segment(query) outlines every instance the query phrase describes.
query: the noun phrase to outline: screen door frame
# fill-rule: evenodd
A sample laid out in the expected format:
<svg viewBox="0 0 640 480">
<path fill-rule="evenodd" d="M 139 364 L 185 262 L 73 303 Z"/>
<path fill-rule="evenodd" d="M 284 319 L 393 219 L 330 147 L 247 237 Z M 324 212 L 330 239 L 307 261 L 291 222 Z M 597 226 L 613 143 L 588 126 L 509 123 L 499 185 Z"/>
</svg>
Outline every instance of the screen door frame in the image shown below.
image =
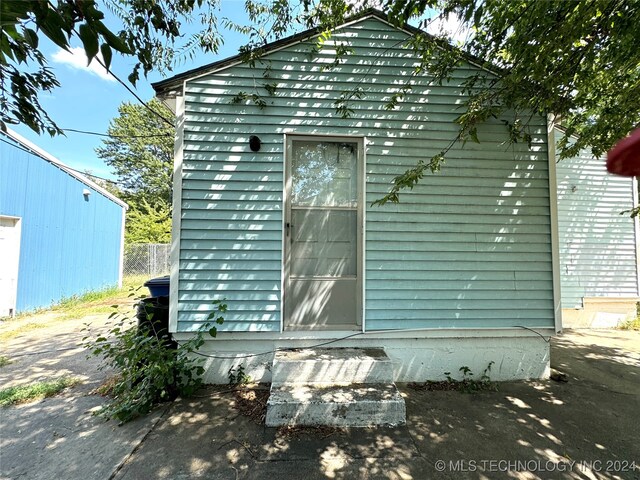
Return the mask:
<svg viewBox="0 0 640 480">
<path fill-rule="evenodd" d="M 282 234 L 282 245 L 283 259 L 282 276 L 281 331 L 326 331 L 330 330 L 343 331 L 364 331 L 364 273 L 365 251 L 365 180 L 365 136 L 305 134 L 286 133 L 284 137 L 283 211 Z M 291 283 L 291 239 L 288 235 L 287 224 L 291 224 L 292 208 L 291 202 L 292 176 L 292 146 L 294 141 L 353 143 L 357 144 L 356 169 L 357 198 L 356 217 L 356 263 L 355 312 L 354 317 L 349 324 L 341 324 L 328 328 L 322 325 L 306 324 L 302 327 L 294 326 L 286 316 L 287 310 L 288 293 Z"/>
</svg>

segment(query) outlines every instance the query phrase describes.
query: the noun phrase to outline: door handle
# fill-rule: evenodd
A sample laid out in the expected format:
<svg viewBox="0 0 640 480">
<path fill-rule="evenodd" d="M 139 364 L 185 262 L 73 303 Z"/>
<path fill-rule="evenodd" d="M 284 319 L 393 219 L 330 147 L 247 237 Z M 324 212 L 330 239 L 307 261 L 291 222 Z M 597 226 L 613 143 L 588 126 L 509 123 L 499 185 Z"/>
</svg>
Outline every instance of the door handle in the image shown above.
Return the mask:
<svg viewBox="0 0 640 480">
<path fill-rule="evenodd" d="M 292 230 L 294 226 L 289 222 L 288 222 L 285 224 L 286 228 L 286 235 L 288 238 L 291 234 Z"/>
</svg>

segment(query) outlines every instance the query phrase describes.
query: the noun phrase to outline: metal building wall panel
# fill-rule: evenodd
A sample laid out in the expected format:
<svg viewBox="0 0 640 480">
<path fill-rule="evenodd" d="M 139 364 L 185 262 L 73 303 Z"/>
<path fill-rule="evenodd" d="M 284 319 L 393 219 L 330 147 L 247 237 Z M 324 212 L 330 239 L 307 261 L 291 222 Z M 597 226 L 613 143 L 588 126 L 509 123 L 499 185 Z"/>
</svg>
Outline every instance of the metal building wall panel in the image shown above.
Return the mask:
<svg viewBox="0 0 640 480">
<path fill-rule="evenodd" d="M 119 279 L 122 212 L 122 207 L 44 159 L 3 142 L 1 146 L 0 169 L 0 214 L 22 217 L 22 237 L 20 253 L 17 308 L 18 312 L 44 307 L 65 298 L 117 284 Z M 82 192 L 86 190 L 92 192 L 86 198 Z"/>
</svg>

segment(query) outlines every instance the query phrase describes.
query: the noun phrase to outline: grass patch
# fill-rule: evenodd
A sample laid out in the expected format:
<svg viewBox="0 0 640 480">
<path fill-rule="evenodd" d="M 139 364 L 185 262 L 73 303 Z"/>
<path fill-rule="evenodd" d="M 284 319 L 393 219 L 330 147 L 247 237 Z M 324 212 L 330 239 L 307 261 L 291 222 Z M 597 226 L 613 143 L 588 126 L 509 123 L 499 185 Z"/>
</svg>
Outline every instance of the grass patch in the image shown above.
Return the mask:
<svg viewBox="0 0 640 480">
<path fill-rule="evenodd" d="M 54 310 L 66 310 L 73 309 L 88 303 L 94 303 L 109 298 L 118 294 L 120 290 L 119 288 L 114 286 L 115 287 L 109 287 L 103 290 L 87 292 L 81 295 L 69 297 L 64 299 L 58 304 L 53 307 Z"/>
<path fill-rule="evenodd" d="M 0 390 L 0 407 L 7 407 L 13 405 L 30 402 L 37 400 L 54 396 L 61 392 L 65 389 L 76 385 L 80 383 L 79 379 L 71 377 L 63 377 L 53 381 L 43 382 L 37 382 L 32 384 L 7 388 Z"/>
<path fill-rule="evenodd" d="M 90 291 L 80 295 L 75 295 L 61 300 L 57 303 L 48 307 L 20 313 L 13 318 L 7 319 L 9 322 L 48 313 L 57 313 L 71 315 L 79 315 L 83 316 L 96 313 L 112 312 L 112 304 L 121 303 L 131 300 L 130 295 L 133 291 L 135 296 L 145 296 L 149 293 L 142 285 L 151 278 L 146 275 L 137 275 L 132 276 L 124 277 L 122 287 L 113 286 L 100 290 Z"/>
<path fill-rule="evenodd" d="M 122 306 L 133 303 L 135 297 L 146 296 L 148 292 L 142 285 L 149 277 L 145 275 L 124 277 L 122 288 L 112 287 L 100 291 L 88 292 L 82 295 L 71 297 L 63 300 L 59 303 L 49 308 L 20 314 L 3 322 L 0 328 L 0 341 L 6 341 L 21 335 L 37 329 L 47 328 L 55 323 L 79 319 L 92 315 L 111 314 L 114 310 L 114 305 Z"/>
<path fill-rule="evenodd" d="M 635 317 L 637 318 L 627 320 L 618 326 L 618 329 L 623 330 L 631 330 L 640 331 L 640 317 Z"/>
<path fill-rule="evenodd" d="M 0 333 L 0 341 L 5 341 L 20 335 L 27 332 L 47 327 L 47 324 L 43 323 L 29 322 L 20 325 L 10 330 Z"/>
<path fill-rule="evenodd" d="M 14 362 L 7 357 L 8 356 L 0 355 L 0 368 L 8 365 L 12 363 Z"/>
<path fill-rule="evenodd" d="M 123 284 L 121 288 L 113 287 L 98 291 L 94 291 L 64 299 L 58 304 L 49 309 L 55 313 L 61 313 L 64 319 L 71 319 L 104 313 L 112 313 L 114 306 L 126 303 L 132 300 L 133 296 L 139 296 L 145 294 L 147 289 L 143 290 L 143 283 L 150 278 L 147 276 L 132 276 L 123 278 Z"/>
</svg>

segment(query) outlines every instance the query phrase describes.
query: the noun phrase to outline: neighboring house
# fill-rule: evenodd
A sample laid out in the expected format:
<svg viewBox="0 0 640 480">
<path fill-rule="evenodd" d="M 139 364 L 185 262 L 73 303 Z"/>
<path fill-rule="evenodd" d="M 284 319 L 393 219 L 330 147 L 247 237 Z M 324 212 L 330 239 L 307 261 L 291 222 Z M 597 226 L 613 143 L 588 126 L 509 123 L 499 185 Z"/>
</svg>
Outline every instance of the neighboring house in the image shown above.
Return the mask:
<svg viewBox="0 0 640 480">
<path fill-rule="evenodd" d="M 638 205 L 637 182 L 635 178 L 612 175 L 607 172 L 605 159 L 595 158 L 590 151 L 582 150 L 577 157 L 562 160 L 557 163 L 558 193 L 559 244 L 561 260 L 561 270 L 563 326 L 570 328 L 590 327 L 595 328 L 612 327 L 636 315 L 636 304 L 640 295 L 638 264 L 638 220 L 630 218 L 628 211 Z M 562 134 L 556 130 L 557 139 Z"/>
<path fill-rule="evenodd" d="M 17 134 L 10 130 L 0 134 L 0 317 L 48 306 L 68 297 L 122 283 L 122 270 L 124 216 L 127 205 L 84 176 L 69 168 L 53 157 Z"/>
<path fill-rule="evenodd" d="M 545 377 L 549 370 L 549 337 L 561 329 L 556 206 L 555 162 L 549 162 L 548 121 L 542 116 L 532 117 L 532 146 L 509 143 L 509 133 L 499 118 L 478 127 L 481 143 L 455 144 L 439 174 L 427 174 L 413 190 L 402 193 L 400 204 L 371 205 L 389 190 L 392 178 L 446 147 L 459 131 L 453 120 L 464 110 L 461 82 L 480 67 L 472 60 L 456 69 L 447 83 L 431 83 L 427 75 L 415 78 L 413 91 L 391 112 L 383 106 L 401 86 L 419 60 L 405 44 L 415 30 L 393 27 L 382 14 L 373 11 L 338 28 L 316 53 L 318 31 L 306 32 L 267 46 L 265 56 L 253 68 L 236 56 L 153 84 L 157 94 L 173 107 L 177 117 L 171 286 L 170 327 L 178 339 L 186 339 L 206 321 L 214 300 L 225 300 L 229 307 L 217 338 L 209 340 L 200 351 L 218 357 L 207 362 L 207 381 L 226 383 L 229 368 L 242 363 L 251 377 L 268 382 L 274 348 L 307 346 L 339 340 L 330 346 L 384 347 L 396 366 L 396 381 L 436 379 L 467 365 L 477 376 L 493 361 L 491 377 L 499 380 Z M 353 97 L 348 119 L 336 112 L 336 104 L 357 86 L 363 93 Z M 334 64 L 336 43 L 346 43 L 354 51 Z M 257 93 L 267 102 L 262 108 L 250 100 Z M 271 96 L 263 86 L 276 84 Z"/>
</svg>

